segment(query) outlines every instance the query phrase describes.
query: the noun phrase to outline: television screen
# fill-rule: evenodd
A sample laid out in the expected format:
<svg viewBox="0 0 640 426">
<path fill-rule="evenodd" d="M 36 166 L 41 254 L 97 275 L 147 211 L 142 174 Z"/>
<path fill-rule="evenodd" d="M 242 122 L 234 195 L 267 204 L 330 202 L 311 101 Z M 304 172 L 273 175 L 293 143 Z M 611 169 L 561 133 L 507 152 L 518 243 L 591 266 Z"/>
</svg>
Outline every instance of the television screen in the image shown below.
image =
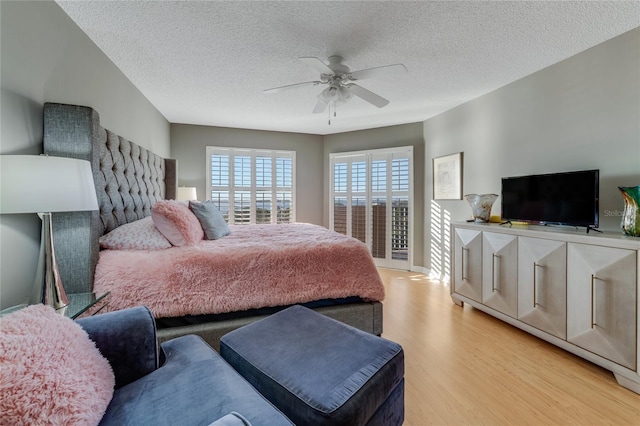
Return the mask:
<svg viewBox="0 0 640 426">
<path fill-rule="evenodd" d="M 599 170 L 581 171 L 502 178 L 502 220 L 511 220 L 537 222 L 547 224 L 558 224 L 593 227 L 597 228 L 599 220 L 598 214 L 599 206 Z"/>
</svg>

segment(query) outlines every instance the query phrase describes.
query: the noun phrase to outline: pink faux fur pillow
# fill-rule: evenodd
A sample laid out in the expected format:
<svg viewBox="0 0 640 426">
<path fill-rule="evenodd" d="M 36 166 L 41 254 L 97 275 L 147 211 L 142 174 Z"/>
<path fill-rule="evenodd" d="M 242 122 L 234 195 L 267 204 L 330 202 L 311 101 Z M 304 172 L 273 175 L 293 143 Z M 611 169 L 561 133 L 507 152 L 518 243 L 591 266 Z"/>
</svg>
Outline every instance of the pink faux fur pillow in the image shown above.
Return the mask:
<svg viewBox="0 0 640 426">
<path fill-rule="evenodd" d="M 204 239 L 204 231 L 198 219 L 189 208 L 187 204 L 172 200 L 161 200 L 154 205 L 151 210 L 153 221 L 158 230 L 175 246 L 194 245 Z"/>
<path fill-rule="evenodd" d="M 83 329 L 72 320 L 56 313 L 52 308 L 42 305 L 32 305 L 0 319 L 0 424 L 5 425 L 33 424 L 42 425 L 98 425 L 112 397 L 115 383 L 114 375 L 108 361 L 103 357 Z"/>
</svg>

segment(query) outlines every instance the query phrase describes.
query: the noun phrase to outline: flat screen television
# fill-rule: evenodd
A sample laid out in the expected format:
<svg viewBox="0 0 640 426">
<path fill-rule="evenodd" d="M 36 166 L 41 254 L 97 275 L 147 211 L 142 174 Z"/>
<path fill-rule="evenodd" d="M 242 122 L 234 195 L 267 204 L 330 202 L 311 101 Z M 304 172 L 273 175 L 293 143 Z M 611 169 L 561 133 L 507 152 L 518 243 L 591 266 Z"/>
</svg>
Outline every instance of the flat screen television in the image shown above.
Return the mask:
<svg viewBox="0 0 640 426">
<path fill-rule="evenodd" d="M 599 224 L 599 170 L 577 171 L 502 178 L 502 195 L 501 200 L 503 221 L 523 221 L 546 224 L 581 226 L 589 228 L 597 228 Z"/>
</svg>

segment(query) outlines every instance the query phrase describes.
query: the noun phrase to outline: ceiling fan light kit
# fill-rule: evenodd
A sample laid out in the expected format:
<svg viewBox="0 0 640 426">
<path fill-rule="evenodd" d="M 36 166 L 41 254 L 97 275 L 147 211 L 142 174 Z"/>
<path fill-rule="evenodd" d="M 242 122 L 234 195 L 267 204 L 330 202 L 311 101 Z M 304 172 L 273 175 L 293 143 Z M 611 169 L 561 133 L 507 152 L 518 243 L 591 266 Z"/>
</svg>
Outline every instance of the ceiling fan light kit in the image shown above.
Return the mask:
<svg viewBox="0 0 640 426">
<path fill-rule="evenodd" d="M 389 78 L 408 72 L 404 64 L 394 64 L 360 70 L 352 72 L 349 67 L 344 64 L 342 56 L 329 56 L 327 65 L 317 57 L 299 57 L 301 61 L 320 73 L 320 80 L 286 85 L 264 90 L 264 94 L 272 94 L 287 90 L 306 86 L 323 84 L 329 86 L 317 95 L 318 100 L 312 113 L 323 113 L 329 106 L 329 115 L 333 106 L 335 117 L 335 107 L 347 103 L 354 95 L 379 108 L 386 106 L 390 101 L 355 83 L 355 81 L 370 78 Z M 329 118 L 329 125 L 332 123 Z"/>
</svg>

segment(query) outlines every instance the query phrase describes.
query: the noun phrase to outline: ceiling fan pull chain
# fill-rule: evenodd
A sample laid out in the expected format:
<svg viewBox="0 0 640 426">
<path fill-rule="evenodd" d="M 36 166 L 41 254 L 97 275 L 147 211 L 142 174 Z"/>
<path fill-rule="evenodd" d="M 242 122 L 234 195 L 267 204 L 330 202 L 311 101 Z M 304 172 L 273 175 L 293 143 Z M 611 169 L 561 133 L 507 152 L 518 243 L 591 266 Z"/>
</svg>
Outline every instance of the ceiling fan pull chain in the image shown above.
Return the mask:
<svg viewBox="0 0 640 426">
<path fill-rule="evenodd" d="M 331 102 L 329 102 L 328 105 L 328 112 L 329 116 L 328 121 L 328 125 L 331 125 Z"/>
</svg>

